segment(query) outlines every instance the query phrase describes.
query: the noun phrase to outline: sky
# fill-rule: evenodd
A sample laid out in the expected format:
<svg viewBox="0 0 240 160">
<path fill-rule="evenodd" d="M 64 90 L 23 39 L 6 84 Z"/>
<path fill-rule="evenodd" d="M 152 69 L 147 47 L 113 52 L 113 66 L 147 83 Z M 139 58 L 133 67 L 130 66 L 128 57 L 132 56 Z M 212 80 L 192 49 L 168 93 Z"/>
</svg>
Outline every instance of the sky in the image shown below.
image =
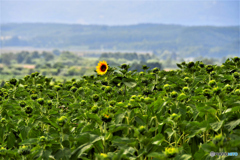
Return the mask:
<svg viewBox="0 0 240 160">
<path fill-rule="evenodd" d="M 90 0 L 85 1 L 81 0 L 0 0 L 0 16 L 2 24 L 9 23 L 58 23 L 79 24 L 83 24 L 90 25 L 88 24 L 109 25 L 128 25 L 144 23 L 169 24 L 174 24 L 190 26 L 204 26 L 208 25 L 217 26 L 235 26 L 240 24 L 240 4 L 239 0 L 147 0 Z"/>
</svg>

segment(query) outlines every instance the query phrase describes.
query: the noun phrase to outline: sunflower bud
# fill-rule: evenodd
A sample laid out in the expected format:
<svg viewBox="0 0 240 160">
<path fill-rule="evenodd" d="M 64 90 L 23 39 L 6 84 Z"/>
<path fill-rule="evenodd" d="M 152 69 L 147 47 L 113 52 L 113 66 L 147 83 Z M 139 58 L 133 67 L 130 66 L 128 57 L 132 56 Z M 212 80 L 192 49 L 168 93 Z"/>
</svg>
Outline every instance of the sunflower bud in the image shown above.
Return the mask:
<svg viewBox="0 0 240 160">
<path fill-rule="evenodd" d="M 210 72 L 211 77 L 212 76 L 217 74 L 215 73 L 217 72 L 214 71 Z"/>
<path fill-rule="evenodd" d="M 185 93 L 182 93 L 178 95 L 178 100 L 181 100 L 179 101 L 186 99 L 187 97 Z"/>
<path fill-rule="evenodd" d="M 214 69 L 212 65 L 207 65 L 206 68 L 207 73 L 209 73 L 213 71 Z"/>
<path fill-rule="evenodd" d="M 5 124 L 7 122 L 5 118 L 2 118 L 1 121 L 2 124 Z"/>
<path fill-rule="evenodd" d="M 145 98 L 144 99 L 144 100 L 146 104 L 150 104 L 155 100 L 153 98 L 147 97 Z"/>
<path fill-rule="evenodd" d="M 98 107 L 97 106 L 93 106 L 91 109 L 92 113 L 97 113 L 98 111 Z"/>
<path fill-rule="evenodd" d="M 131 98 L 132 99 L 136 99 L 138 97 L 136 95 L 132 95 Z"/>
<path fill-rule="evenodd" d="M 102 90 L 104 91 L 106 87 L 107 86 L 102 86 L 101 89 Z"/>
<path fill-rule="evenodd" d="M 112 118 L 111 119 L 111 115 L 107 114 L 103 114 L 105 115 L 102 115 L 102 121 L 103 121 L 107 123 L 107 122 L 111 122 Z"/>
<path fill-rule="evenodd" d="M 99 95 L 98 94 L 94 94 L 93 97 L 92 97 L 95 102 L 97 102 L 99 99 Z"/>
<path fill-rule="evenodd" d="M 33 109 L 29 106 L 25 108 L 25 113 L 30 114 L 32 113 Z"/>
<path fill-rule="evenodd" d="M 105 91 L 105 93 L 110 93 L 112 90 L 111 86 L 106 86 Z"/>
<path fill-rule="evenodd" d="M 49 100 L 47 101 L 48 109 L 51 109 L 53 104 L 51 100 Z"/>
<path fill-rule="evenodd" d="M 224 90 L 228 93 L 232 91 L 232 87 L 228 84 L 224 87 Z"/>
<path fill-rule="evenodd" d="M 234 78 L 239 79 L 240 75 L 238 72 L 234 72 L 233 74 Z"/>
<path fill-rule="evenodd" d="M 164 153 L 167 157 L 168 158 L 173 158 L 177 155 L 179 151 L 178 152 L 178 148 L 172 147 L 168 147 L 170 148 L 165 148 L 165 152 Z"/>
<path fill-rule="evenodd" d="M 56 84 L 62 88 L 63 86 L 63 84 L 61 83 Z"/>
<path fill-rule="evenodd" d="M 110 100 L 110 105 L 113 106 L 117 103 L 115 102 L 117 101 L 113 100 L 111 102 Z"/>
<path fill-rule="evenodd" d="M 189 88 L 187 87 L 183 87 L 183 91 L 185 92 L 188 92 L 189 90 Z"/>
<path fill-rule="evenodd" d="M 51 79 L 52 78 L 45 78 L 45 81 L 46 83 L 50 83 Z"/>
<path fill-rule="evenodd" d="M 145 99 L 144 96 L 141 96 L 140 98 L 140 102 L 144 102 Z"/>
<path fill-rule="evenodd" d="M 19 103 L 22 108 L 26 106 L 26 102 L 24 101 L 22 101 Z"/>
<path fill-rule="evenodd" d="M 123 102 L 119 102 L 115 104 L 117 105 L 115 106 L 120 107 L 124 107 L 125 104 Z"/>
<path fill-rule="evenodd" d="M 38 95 L 37 94 L 33 94 L 30 96 L 32 100 L 36 100 L 38 97 Z"/>
<path fill-rule="evenodd" d="M 104 159 L 108 158 L 108 155 L 104 153 L 102 153 L 101 152 L 100 157 Z"/>
<path fill-rule="evenodd" d="M 194 66 L 194 62 L 189 62 L 187 66 L 189 68 L 193 67 Z"/>
<path fill-rule="evenodd" d="M 199 65 L 201 68 L 205 68 L 203 67 L 205 66 L 203 62 L 200 62 Z"/>
<path fill-rule="evenodd" d="M 216 144 L 214 145 L 218 146 L 222 148 L 226 142 L 227 141 L 225 137 L 224 139 L 224 136 L 221 134 L 216 135 L 213 139 L 213 144 Z"/>
<path fill-rule="evenodd" d="M 157 74 L 159 72 L 159 68 L 155 68 L 151 71 L 153 71 L 153 73 Z"/>
<path fill-rule="evenodd" d="M 235 92 L 236 95 L 240 95 L 240 89 L 236 89 Z"/>
<path fill-rule="evenodd" d="M 121 89 L 119 89 L 117 93 L 120 95 L 124 93 L 124 91 L 121 87 Z"/>
<path fill-rule="evenodd" d="M 81 93 L 84 92 L 84 88 L 83 87 L 79 87 L 81 88 L 78 88 L 77 93 Z"/>
<path fill-rule="evenodd" d="M 58 85 L 54 85 L 53 89 L 54 87 L 54 90 L 58 91 L 62 88 Z"/>
<path fill-rule="evenodd" d="M 212 88 L 215 84 L 216 86 L 216 81 L 215 80 L 211 80 L 209 83 L 209 84 Z"/>
<path fill-rule="evenodd" d="M 176 91 L 172 91 L 174 92 L 171 92 L 170 96 L 173 98 L 176 98 L 178 94 Z"/>
<path fill-rule="evenodd" d="M 219 95 L 221 93 L 221 89 L 217 87 L 213 88 L 213 93 L 217 95 Z"/>
<path fill-rule="evenodd" d="M 203 91 L 203 95 L 208 98 L 212 97 L 211 96 L 211 90 L 209 89 L 204 89 Z"/>
<path fill-rule="evenodd" d="M 171 116 L 170 114 L 170 119 L 174 121 L 178 121 L 178 119 L 179 119 L 181 115 L 179 115 L 175 113 L 174 112 Z"/>
<path fill-rule="evenodd" d="M 42 98 L 38 98 L 37 101 L 40 105 L 43 105 L 44 103 L 44 99 Z"/>
<path fill-rule="evenodd" d="M 240 61 L 240 58 L 238 57 L 234 57 L 233 60 L 236 64 L 237 63 Z"/>
<path fill-rule="evenodd" d="M 123 69 L 127 69 L 128 65 L 127 67 L 127 64 L 123 63 L 125 64 L 122 64 L 120 68 Z"/>
<path fill-rule="evenodd" d="M 1 147 L 0 150 L 0 155 L 5 156 L 7 153 L 7 149 L 3 147 Z"/>
<path fill-rule="evenodd" d="M 74 85 L 73 87 L 71 87 L 70 91 L 74 93 L 78 90 L 77 89 Z"/>
<path fill-rule="evenodd" d="M 17 84 L 17 80 L 14 78 L 13 77 L 10 81 L 10 85 L 11 84 L 15 86 Z"/>
<path fill-rule="evenodd" d="M 143 64 L 142 69 L 145 70 L 149 69 L 150 68 L 146 66 L 148 65 L 144 65 Z"/>
<path fill-rule="evenodd" d="M 189 77 L 185 77 L 184 80 L 186 83 L 190 83 L 191 79 Z"/>
<path fill-rule="evenodd" d="M 66 84 L 66 87 L 69 91 L 72 86 L 71 84 L 70 84 Z"/>
<path fill-rule="evenodd" d="M 143 79 L 142 82 L 144 84 L 147 86 L 149 83 L 150 82 L 146 79 Z"/>
<path fill-rule="evenodd" d="M 47 140 L 48 139 L 44 136 L 42 136 L 39 138 L 39 142 L 42 143 L 46 142 Z"/>
<path fill-rule="evenodd" d="M 146 126 L 140 126 L 138 129 L 138 131 L 142 134 L 144 134 L 146 131 Z"/>
<path fill-rule="evenodd" d="M 61 116 L 58 120 L 57 118 L 57 122 L 60 127 L 63 127 L 67 120 L 67 117 L 65 116 Z"/>
<path fill-rule="evenodd" d="M 83 99 L 80 103 L 81 107 L 82 106 L 86 105 L 86 101 L 84 100 Z"/>
<path fill-rule="evenodd" d="M 191 106 L 186 106 L 186 108 L 189 114 L 190 112 L 192 115 L 193 112 L 191 111 L 193 111 Z"/>
<path fill-rule="evenodd" d="M 167 84 L 166 83 L 163 87 L 163 89 L 165 89 L 168 93 L 171 89 L 171 85 Z"/>
<path fill-rule="evenodd" d="M 131 103 L 128 103 L 127 106 L 128 109 L 132 109 L 132 107 Z"/>
<path fill-rule="evenodd" d="M 147 96 L 153 92 L 148 88 L 147 88 L 143 90 L 143 95 L 147 95 Z"/>
<path fill-rule="evenodd" d="M 48 95 L 50 99 L 54 99 L 55 95 L 54 93 L 50 93 L 46 94 Z"/>
<path fill-rule="evenodd" d="M 180 63 L 184 66 L 186 65 L 186 62 L 184 62 Z"/>
<path fill-rule="evenodd" d="M 31 77 L 35 77 L 35 73 L 31 73 Z"/>
<path fill-rule="evenodd" d="M 36 72 L 34 73 L 36 77 L 37 76 L 39 75 L 39 72 Z"/>
<path fill-rule="evenodd" d="M 28 80 L 30 76 L 28 75 L 27 74 L 24 78 L 25 82 L 26 81 Z"/>
<path fill-rule="evenodd" d="M 8 93 L 7 92 L 3 92 L 3 96 L 6 98 L 8 98 Z"/>
<path fill-rule="evenodd" d="M 26 155 L 30 154 L 30 149 L 26 146 L 21 146 L 19 150 L 18 149 L 18 154 L 21 155 Z"/>
<path fill-rule="evenodd" d="M 140 72 L 139 75 L 142 76 L 144 75 L 144 72 Z"/>
<path fill-rule="evenodd" d="M 45 90 L 44 89 L 44 88 L 41 84 L 37 84 L 36 88 L 40 90 L 41 91 Z"/>
</svg>

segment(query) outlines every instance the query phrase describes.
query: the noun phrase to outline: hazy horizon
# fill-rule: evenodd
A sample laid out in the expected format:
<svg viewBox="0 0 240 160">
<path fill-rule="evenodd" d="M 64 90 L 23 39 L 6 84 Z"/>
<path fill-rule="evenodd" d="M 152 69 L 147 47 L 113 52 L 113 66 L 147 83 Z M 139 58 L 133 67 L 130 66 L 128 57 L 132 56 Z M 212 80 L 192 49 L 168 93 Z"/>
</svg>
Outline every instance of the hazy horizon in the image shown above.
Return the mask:
<svg viewBox="0 0 240 160">
<path fill-rule="evenodd" d="M 144 23 L 128 24 L 113 25 L 103 24 L 86 24 L 70 23 L 64 23 L 54 22 L 56 23 L 52 22 L 11 22 L 7 23 L 2 23 L 2 25 L 15 24 L 48 24 L 65 25 L 74 25 L 91 26 L 100 26 L 117 27 L 131 26 L 144 25 L 165 25 L 174 26 L 191 27 L 221 27 L 219 28 L 224 27 L 239 27 L 240 25 L 240 24 L 234 25 L 227 25 L 223 26 L 215 25 L 188 25 L 174 24 L 168 23 L 170 24 L 160 23 Z"/>
</svg>

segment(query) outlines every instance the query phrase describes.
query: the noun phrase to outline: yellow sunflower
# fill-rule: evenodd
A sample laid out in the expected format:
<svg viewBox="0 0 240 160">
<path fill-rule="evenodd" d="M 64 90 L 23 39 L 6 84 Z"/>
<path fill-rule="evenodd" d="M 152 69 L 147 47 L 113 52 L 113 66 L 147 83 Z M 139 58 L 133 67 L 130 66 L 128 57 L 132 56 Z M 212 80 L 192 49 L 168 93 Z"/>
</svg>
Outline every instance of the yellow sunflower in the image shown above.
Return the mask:
<svg viewBox="0 0 240 160">
<path fill-rule="evenodd" d="M 108 68 L 107 62 L 106 61 L 102 61 L 101 63 L 101 60 L 98 64 L 98 66 L 96 66 L 96 70 L 98 74 L 103 75 L 107 72 Z"/>
</svg>

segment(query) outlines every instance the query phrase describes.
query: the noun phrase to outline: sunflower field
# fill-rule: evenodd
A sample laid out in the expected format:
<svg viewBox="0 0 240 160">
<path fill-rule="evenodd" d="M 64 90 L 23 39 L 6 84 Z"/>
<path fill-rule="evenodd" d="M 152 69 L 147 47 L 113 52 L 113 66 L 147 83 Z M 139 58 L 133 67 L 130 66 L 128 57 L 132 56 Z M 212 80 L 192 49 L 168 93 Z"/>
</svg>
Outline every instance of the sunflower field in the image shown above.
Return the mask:
<svg viewBox="0 0 240 160">
<path fill-rule="evenodd" d="M 143 66 L 144 72 L 129 71 L 130 65 L 123 64 L 117 68 L 113 68 L 104 61 L 99 63 L 96 69 L 96 74 L 65 82 L 51 82 L 52 78 L 48 78 L 36 72 L 26 76 L 22 79 L 10 79 L 0 90 L 0 159 L 5 160 L 99 160 L 165 160 L 172 159 L 176 160 L 233 159 L 240 159 L 240 156 L 210 156 L 210 152 L 240 152 L 240 57 L 227 59 L 221 66 L 213 65 L 206 65 L 199 61 L 177 64 L 180 69 L 168 72 L 155 68 L 149 71 L 147 66 Z"/>
</svg>

